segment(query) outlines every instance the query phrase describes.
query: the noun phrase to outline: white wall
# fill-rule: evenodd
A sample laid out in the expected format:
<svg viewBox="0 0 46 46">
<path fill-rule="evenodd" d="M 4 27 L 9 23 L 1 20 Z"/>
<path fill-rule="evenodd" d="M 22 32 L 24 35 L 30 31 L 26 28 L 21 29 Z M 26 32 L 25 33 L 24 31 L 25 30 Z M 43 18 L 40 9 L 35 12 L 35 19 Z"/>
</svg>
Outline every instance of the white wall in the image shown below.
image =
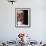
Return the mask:
<svg viewBox="0 0 46 46">
<path fill-rule="evenodd" d="M 46 20 L 46 13 L 45 12 L 46 12 L 44 5 L 45 6 L 45 3 L 44 2 L 45 2 L 45 0 L 16 0 L 16 3 L 14 3 L 13 5 L 9 2 L 7 0 L 0 0 L 0 41 L 2 41 L 2 40 L 15 40 L 19 31 L 20 32 L 20 31 L 23 31 L 30 34 L 31 35 L 31 39 L 33 39 L 33 40 L 37 40 L 37 41 L 46 40 L 45 34 L 46 35 L 46 21 L 45 20 Z M 31 8 L 31 27 L 30 28 L 17 28 L 15 27 L 15 8 Z M 32 28 L 31 28 L 32 27 Z"/>
</svg>

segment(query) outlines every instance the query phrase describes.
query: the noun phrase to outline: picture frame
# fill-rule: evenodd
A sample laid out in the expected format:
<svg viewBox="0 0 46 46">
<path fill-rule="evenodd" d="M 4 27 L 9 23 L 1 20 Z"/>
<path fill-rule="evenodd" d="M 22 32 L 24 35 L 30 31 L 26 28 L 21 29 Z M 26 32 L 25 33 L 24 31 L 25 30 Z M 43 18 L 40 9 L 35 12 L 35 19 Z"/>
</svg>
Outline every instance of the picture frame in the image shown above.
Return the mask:
<svg viewBox="0 0 46 46">
<path fill-rule="evenodd" d="M 15 27 L 22 28 L 26 28 L 31 27 L 31 9 L 29 8 L 15 8 Z"/>
</svg>

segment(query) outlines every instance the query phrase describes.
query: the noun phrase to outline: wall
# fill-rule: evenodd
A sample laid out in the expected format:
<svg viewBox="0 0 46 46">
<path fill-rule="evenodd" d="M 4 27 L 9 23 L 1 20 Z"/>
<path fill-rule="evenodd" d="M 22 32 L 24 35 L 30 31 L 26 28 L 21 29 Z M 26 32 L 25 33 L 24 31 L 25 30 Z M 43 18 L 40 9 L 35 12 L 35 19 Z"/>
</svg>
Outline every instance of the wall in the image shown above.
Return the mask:
<svg viewBox="0 0 46 46">
<path fill-rule="evenodd" d="M 45 32 L 46 28 L 46 20 L 45 22 L 46 18 L 46 14 L 45 11 L 46 13 L 45 6 L 45 2 L 44 4 L 45 0 L 44 1 L 42 0 L 16 0 L 16 4 L 15 2 L 13 5 L 9 2 L 7 1 L 9 0 L 0 0 L 0 41 L 5 40 L 5 41 L 10 40 L 15 40 L 17 36 L 18 32 L 23 31 L 30 34 L 32 36 L 30 36 L 32 40 L 38 40 L 36 41 L 46 40 L 45 34 L 46 36 L 46 30 Z M 29 28 L 16 28 L 15 25 L 15 8 L 31 8 L 31 27 Z"/>
</svg>

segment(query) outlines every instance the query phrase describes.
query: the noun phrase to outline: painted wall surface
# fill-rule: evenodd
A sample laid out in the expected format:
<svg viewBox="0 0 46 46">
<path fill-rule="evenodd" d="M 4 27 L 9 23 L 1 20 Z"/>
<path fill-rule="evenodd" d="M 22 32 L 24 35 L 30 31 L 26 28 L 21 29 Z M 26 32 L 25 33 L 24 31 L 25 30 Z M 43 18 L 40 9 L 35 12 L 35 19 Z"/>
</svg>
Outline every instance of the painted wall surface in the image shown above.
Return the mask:
<svg viewBox="0 0 46 46">
<path fill-rule="evenodd" d="M 7 1 L 9 0 L 0 0 L 0 41 L 5 40 L 5 41 L 10 40 L 15 40 L 16 39 L 19 32 L 22 31 L 23 31 L 29 34 L 32 40 L 38 40 L 36 41 L 46 40 L 46 1 L 44 0 L 16 0 L 16 1 L 13 5 L 9 2 Z M 16 28 L 15 25 L 15 8 L 31 8 L 31 27 L 29 28 Z"/>
</svg>

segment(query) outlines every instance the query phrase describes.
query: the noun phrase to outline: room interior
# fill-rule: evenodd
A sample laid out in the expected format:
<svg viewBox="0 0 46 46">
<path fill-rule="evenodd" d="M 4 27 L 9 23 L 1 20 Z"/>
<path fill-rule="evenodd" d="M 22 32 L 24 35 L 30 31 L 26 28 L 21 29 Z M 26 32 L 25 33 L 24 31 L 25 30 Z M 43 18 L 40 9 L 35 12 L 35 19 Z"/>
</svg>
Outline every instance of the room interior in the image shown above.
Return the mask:
<svg viewBox="0 0 46 46">
<path fill-rule="evenodd" d="M 46 46 L 46 1 L 44 0 L 15 0 L 15 2 L 11 3 L 12 2 L 8 2 L 8 0 L 0 0 L 0 46 L 41 46 Z M 30 25 L 31 23 L 31 27 L 27 28 L 16 28 L 15 23 L 15 13 L 16 15 L 15 10 L 17 8 L 31 8 L 31 13 L 30 11 L 31 15 L 30 13 L 31 17 L 31 18 L 30 22 L 31 22 Z M 21 41 L 19 44 L 19 40 L 21 40 L 22 39 L 18 37 L 18 35 L 20 32 L 24 32 L 25 34 L 25 39 L 24 37 L 25 42 L 24 43 L 27 43 L 23 45 L 21 43 Z M 32 43 L 33 41 L 33 45 Z M 23 40 L 22 42 L 23 43 Z M 31 42 L 30 43 L 30 41 L 31 41 Z M 21 44 L 21 45 L 20 45 L 20 44 Z"/>
</svg>

